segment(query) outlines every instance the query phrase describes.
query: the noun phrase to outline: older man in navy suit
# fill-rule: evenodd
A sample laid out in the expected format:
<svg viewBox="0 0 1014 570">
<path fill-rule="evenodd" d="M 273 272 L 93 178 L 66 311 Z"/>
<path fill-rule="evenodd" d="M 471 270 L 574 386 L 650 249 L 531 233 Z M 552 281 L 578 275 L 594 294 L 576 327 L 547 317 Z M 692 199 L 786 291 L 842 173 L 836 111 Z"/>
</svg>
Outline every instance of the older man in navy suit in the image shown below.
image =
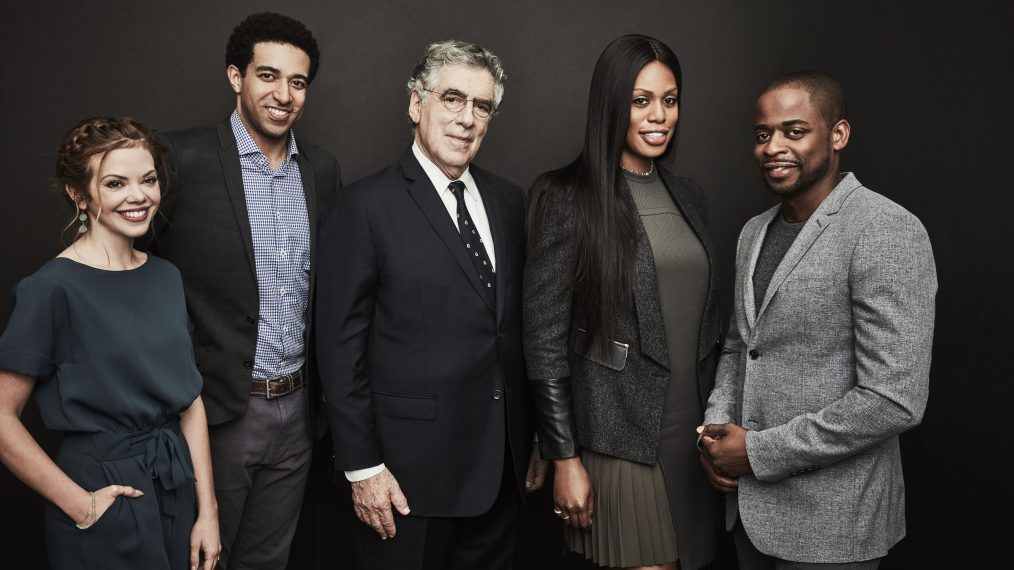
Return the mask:
<svg viewBox="0 0 1014 570">
<path fill-rule="evenodd" d="M 320 368 L 335 445 L 336 466 L 351 481 L 355 512 L 364 525 L 357 525 L 361 566 L 368 569 L 459 568 L 511 568 L 522 492 L 540 486 L 542 477 L 526 477 L 532 436 L 521 342 L 521 279 L 524 262 L 523 197 L 520 187 L 472 164 L 502 96 L 504 75 L 499 58 L 475 43 L 448 41 L 430 45 L 409 80 L 409 112 L 415 140 L 395 164 L 348 187 L 322 228 L 318 311 Z"/>
</svg>

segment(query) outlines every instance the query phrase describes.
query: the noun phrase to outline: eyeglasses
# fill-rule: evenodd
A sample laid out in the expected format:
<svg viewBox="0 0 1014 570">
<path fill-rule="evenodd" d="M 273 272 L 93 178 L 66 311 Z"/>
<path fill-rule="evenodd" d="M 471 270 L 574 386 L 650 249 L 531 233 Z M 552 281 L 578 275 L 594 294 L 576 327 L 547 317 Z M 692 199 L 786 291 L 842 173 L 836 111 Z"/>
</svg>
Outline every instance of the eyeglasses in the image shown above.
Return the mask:
<svg viewBox="0 0 1014 570">
<path fill-rule="evenodd" d="M 443 93 L 424 88 L 425 91 L 439 95 L 439 99 L 445 108 L 453 113 L 457 113 L 464 109 L 468 102 L 472 102 L 472 112 L 474 116 L 479 119 L 487 119 L 496 114 L 496 109 L 493 101 L 477 98 L 468 98 L 462 93 L 451 88 Z"/>
</svg>

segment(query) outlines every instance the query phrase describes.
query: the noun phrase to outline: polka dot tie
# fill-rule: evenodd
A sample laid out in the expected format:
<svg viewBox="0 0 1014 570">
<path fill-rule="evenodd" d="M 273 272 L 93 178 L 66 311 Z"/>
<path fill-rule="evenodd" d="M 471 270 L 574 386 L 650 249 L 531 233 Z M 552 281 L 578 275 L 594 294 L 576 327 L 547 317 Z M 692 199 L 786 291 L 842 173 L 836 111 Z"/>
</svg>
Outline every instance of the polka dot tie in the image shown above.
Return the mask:
<svg viewBox="0 0 1014 570">
<path fill-rule="evenodd" d="M 464 202 L 465 183 L 459 181 L 452 181 L 448 188 L 456 198 L 457 204 L 457 216 L 459 232 L 467 253 L 477 271 L 480 282 L 485 289 L 490 301 L 495 305 L 495 272 L 482 240 Z"/>
</svg>

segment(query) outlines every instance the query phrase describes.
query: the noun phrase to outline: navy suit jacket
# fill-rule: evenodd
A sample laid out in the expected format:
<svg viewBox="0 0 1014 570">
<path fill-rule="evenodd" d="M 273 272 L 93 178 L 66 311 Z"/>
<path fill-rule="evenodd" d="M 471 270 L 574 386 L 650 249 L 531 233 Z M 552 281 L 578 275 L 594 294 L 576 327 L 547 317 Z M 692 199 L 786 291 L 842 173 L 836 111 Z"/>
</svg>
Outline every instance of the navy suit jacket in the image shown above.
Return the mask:
<svg viewBox="0 0 1014 570">
<path fill-rule="evenodd" d="M 321 230 L 317 310 L 317 353 L 335 449 L 336 470 L 355 470 L 385 463 L 399 483 L 415 516 L 474 516 L 489 510 L 500 489 L 507 443 L 518 483 L 524 479 L 531 439 L 521 337 L 521 280 L 524 263 L 523 195 L 520 187 L 474 165 L 470 167 L 488 215 L 496 257 L 496 301 L 494 307 L 482 287 L 451 217 L 410 149 L 395 164 L 344 189 Z"/>
</svg>

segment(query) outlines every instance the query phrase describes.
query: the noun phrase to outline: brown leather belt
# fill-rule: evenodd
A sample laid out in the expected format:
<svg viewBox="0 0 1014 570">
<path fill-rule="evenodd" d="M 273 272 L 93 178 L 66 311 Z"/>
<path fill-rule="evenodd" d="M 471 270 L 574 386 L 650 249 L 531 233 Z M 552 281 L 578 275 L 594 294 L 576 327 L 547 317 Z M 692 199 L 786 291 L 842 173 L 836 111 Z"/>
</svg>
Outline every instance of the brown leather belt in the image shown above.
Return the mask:
<svg viewBox="0 0 1014 570">
<path fill-rule="evenodd" d="M 262 396 L 269 400 L 275 398 L 287 395 L 301 388 L 304 384 L 304 375 L 302 369 L 295 372 L 285 375 L 265 380 L 261 380 L 255 379 L 251 381 L 251 389 L 250 394 L 254 396 Z"/>
</svg>

